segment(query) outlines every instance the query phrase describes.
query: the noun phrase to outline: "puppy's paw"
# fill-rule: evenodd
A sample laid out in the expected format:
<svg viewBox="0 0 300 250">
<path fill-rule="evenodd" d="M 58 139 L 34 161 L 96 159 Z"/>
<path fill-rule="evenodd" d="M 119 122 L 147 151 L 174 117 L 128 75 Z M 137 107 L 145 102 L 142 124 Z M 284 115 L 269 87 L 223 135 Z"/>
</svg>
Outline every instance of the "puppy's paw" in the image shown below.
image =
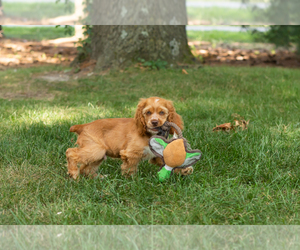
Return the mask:
<svg viewBox="0 0 300 250">
<path fill-rule="evenodd" d="M 176 169 L 173 171 L 177 174 L 180 174 L 184 176 L 189 175 L 193 173 L 193 167 L 192 166 L 182 169 Z"/>
<path fill-rule="evenodd" d="M 160 167 L 162 167 L 164 165 L 163 161 L 160 159 L 162 158 L 156 157 L 151 159 L 150 158 L 149 163 Z"/>
<path fill-rule="evenodd" d="M 75 180 L 78 178 L 79 174 L 80 173 L 72 172 L 74 173 L 69 172 L 67 173 L 69 177 L 74 179 Z"/>
</svg>

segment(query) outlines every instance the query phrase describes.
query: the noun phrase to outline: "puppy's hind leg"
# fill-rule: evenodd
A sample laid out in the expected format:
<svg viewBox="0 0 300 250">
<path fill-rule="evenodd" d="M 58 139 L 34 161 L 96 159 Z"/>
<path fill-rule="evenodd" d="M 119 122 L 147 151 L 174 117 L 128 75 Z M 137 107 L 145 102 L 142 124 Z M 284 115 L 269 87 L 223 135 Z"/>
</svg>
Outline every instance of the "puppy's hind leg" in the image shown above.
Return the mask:
<svg viewBox="0 0 300 250">
<path fill-rule="evenodd" d="M 97 175 L 97 171 L 99 166 L 104 159 L 105 158 L 106 150 L 104 149 L 99 149 L 99 145 L 94 145 L 88 147 L 82 148 L 79 150 L 80 162 L 81 163 L 80 170 L 80 174 L 83 174 L 92 178 L 95 178 Z"/>
<path fill-rule="evenodd" d="M 79 174 L 80 173 L 94 177 L 97 175 L 96 173 L 100 164 L 105 156 L 107 150 L 101 149 L 97 146 L 94 145 L 92 146 L 80 148 L 69 148 L 66 153 L 68 162 L 68 174 L 76 180 Z M 78 169 L 78 164 L 80 164 L 80 169 Z"/>
<path fill-rule="evenodd" d="M 88 165 L 86 165 L 82 164 L 80 167 L 80 174 L 82 174 L 86 176 L 90 176 L 92 178 L 96 178 L 98 176 L 97 172 L 99 167 L 104 159 L 103 157 L 103 159 L 95 162 L 93 162 Z M 104 178 L 102 177 L 104 176 L 100 175 L 101 178 Z"/>
</svg>

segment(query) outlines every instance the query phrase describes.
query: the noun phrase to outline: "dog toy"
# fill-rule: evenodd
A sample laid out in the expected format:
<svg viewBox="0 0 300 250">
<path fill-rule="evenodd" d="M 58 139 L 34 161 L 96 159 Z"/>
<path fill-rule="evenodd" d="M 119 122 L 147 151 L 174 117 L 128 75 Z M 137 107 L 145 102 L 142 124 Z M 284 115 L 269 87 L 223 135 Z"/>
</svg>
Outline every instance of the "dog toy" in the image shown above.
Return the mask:
<svg viewBox="0 0 300 250">
<path fill-rule="evenodd" d="M 149 141 L 149 147 L 154 154 L 156 156 L 162 159 L 164 165 L 163 166 L 158 173 L 158 177 L 161 182 L 169 178 L 175 168 L 186 168 L 191 166 L 197 162 L 201 157 L 201 151 L 197 149 L 192 151 L 186 139 L 182 136 L 182 132 L 180 128 L 174 123 L 170 122 L 165 122 L 162 127 L 159 134 L 151 137 Z M 178 136 L 178 138 L 174 137 L 171 139 L 167 139 L 171 126 L 176 129 Z M 165 137 L 161 136 L 160 134 L 164 135 Z"/>
</svg>

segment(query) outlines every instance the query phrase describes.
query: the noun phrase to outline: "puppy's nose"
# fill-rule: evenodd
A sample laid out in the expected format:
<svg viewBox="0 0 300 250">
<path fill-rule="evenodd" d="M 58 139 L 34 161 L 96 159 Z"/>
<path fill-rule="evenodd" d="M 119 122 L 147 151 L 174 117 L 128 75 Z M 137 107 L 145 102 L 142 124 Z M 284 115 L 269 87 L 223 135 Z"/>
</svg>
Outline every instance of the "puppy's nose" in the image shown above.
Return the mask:
<svg viewBox="0 0 300 250">
<path fill-rule="evenodd" d="M 152 122 L 151 120 L 152 125 L 156 127 L 157 125 L 158 127 L 158 121 L 157 120 L 153 120 Z"/>
</svg>

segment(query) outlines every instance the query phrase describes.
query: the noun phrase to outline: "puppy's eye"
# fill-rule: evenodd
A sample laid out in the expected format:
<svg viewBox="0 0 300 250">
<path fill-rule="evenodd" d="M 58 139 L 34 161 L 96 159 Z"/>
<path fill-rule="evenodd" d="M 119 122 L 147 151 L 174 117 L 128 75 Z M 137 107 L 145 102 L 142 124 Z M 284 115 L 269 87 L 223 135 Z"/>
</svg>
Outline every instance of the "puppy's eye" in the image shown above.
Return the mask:
<svg viewBox="0 0 300 250">
<path fill-rule="evenodd" d="M 159 112 L 160 115 L 164 115 L 166 113 L 162 111 Z"/>
<path fill-rule="evenodd" d="M 151 115 L 151 113 L 152 112 L 148 111 L 147 110 L 146 115 Z"/>
</svg>

